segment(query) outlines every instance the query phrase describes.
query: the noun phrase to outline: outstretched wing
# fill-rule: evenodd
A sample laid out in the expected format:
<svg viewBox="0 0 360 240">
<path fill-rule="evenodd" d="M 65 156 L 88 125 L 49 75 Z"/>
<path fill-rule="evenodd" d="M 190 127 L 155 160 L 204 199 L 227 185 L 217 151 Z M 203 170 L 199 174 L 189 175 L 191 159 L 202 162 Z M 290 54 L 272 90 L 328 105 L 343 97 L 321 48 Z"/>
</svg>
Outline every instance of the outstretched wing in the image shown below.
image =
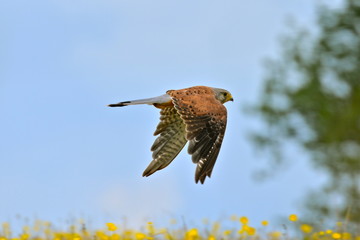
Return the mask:
<svg viewBox="0 0 360 240">
<path fill-rule="evenodd" d="M 183 121 L 175 108 L 172 106 L 163 108 L 160 112 L 160 121 L 154 134 L 155 136 L 161 134 L 155 141 L 150 150 L 153 151 L 153 160 L 145 170 L 142 176 L 149 176 L 158 170 L 162 169 L 169 165 L 172 161 L 179 153 L 183 148 L 187 141 L 185 137 L 185 125 Z"/>
<path fill-rule="evenodd" d="M 218 155 L 220 150 L 226 128 L 227 116 L 227 109 L 215 97 L 215 95 L 212 89 L 207 87 L 195 87 L 193 88 L 178 90 L 171 90 L 167 92 L 172 98 L 176 109 L 186 124 L 186 137 L 189 142 L 188 153 L 192 155 L 192 161 L 197 164 L 195 175 L 196 184 L 199 180 L 203 184 L 207 176 L 210 177 Z"/>
</svg>

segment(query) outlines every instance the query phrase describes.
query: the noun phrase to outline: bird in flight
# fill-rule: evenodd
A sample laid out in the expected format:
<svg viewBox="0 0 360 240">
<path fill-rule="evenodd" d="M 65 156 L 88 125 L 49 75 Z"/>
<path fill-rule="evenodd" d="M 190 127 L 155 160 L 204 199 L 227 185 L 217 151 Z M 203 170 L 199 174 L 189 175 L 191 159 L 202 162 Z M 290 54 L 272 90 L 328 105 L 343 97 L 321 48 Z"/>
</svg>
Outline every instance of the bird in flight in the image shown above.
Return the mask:
<svg viewBox="0 0 360 240">
<path fill-rule="evenodd" d="M 227 119 L 227 110 L 223 104 L 228 101 L 233 101 L 233 97 L 229 91 L 222 89 L 203 86 L 197 86 L 178 90 L 169 90 L 163 95 L 157 97 L 130 101 L 126 101 L 107 105 L 110 107 L 121 107 L 130 105 L 145 104 L 152 105 L 160 109 L 160 121 L 153 136 L 159 135 L 151 147 L 152 155 L 153 159 L 142 175 L 147 177 L 155 172 L 164 168 L 170 164 L 183 148 L 188 141 L 188 152 L 192 157 L 193 163 L 197 164 L 195 175 L 195 182 L 198 183 L 199 181 L 203 184 L 206 178 L 211 176 L 212 171 L 221 147 L 226 127 Z"/>
</svg>

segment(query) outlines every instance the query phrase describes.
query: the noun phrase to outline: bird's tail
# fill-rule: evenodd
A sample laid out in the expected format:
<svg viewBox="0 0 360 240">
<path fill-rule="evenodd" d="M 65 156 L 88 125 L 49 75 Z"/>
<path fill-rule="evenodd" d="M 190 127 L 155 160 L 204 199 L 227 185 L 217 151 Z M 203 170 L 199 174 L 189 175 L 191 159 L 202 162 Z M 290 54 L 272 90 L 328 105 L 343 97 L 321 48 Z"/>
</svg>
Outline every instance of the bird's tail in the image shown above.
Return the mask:
<svg viewBox="0 0 360 240">
<path fill-rule="evenodd" d="M 112 107 L 121 107 L 130 105 L 147 104 L 151 105 L 156 104 L 163 104 L 167 103 L 171 101 L 171 97 L 169 95 L 165 94 L 160 96 L 152 98 L 143 99 L 128 101 L 121 102 L 113 104 L 110 104 L 107 106 Z"/>
</svg>

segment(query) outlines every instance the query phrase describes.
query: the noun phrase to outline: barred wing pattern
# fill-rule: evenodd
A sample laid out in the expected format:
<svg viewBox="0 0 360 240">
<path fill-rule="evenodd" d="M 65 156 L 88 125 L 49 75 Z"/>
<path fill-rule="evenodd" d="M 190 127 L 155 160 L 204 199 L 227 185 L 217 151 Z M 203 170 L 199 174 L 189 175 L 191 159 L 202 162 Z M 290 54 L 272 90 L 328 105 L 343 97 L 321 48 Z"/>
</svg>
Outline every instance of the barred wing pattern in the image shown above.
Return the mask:
<svg viewBox="0 0 360 240">
<path fill-rule="evenodd" d="M 175 108 L 173 106 L 164 108 L 160 112 L 160 121 L 154 134 L 155 136 L 160 134 L 151 147 L 151 151 L 154 151 L 152 156 L 153 160 L 145 170 L 142 176 L 149 176 L 158 170 L 162 169 L 169 165 L 184 147 L 187 141 L 185 137 L 185 125 L 183 121 Z"/>
<path fill-rule="evenodd" d="M 188 153 L 192 155 L 192 161 L 197 164 L 195 175 L 196 184 L 199 180 L 203 184 L 206 178 L 211 176 L 212 171 L 219 153 L 225 132 L 227 119 L 227 112 L 225 107 L 214 97 L 213 90 L 207 87 L 196 87 L 198 88 L 185 89 L 181 91 L 177 91 L 171 90 L 166 93 L 172 97 L 175 108 L 178 112 L 186 125 L 186 138 L 189 142 Z"/>
</svg>

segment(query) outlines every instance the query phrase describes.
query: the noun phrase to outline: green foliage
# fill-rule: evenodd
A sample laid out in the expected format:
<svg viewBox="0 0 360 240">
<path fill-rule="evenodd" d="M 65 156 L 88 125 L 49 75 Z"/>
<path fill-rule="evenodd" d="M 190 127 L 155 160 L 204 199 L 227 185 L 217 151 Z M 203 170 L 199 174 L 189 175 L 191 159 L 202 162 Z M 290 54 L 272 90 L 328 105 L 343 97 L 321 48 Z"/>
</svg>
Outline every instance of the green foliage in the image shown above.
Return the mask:
<svg viewBox="0 0 360 240">
<path fill-rule="evenodd" d="M 273 159 L 277 163 L 284 160 L 284 145 L 290 142 L 295 144 L 305 150 L 313 163 L 317 167 L 327 174 L 330 181 L 321 189 L 309 197 L 310 212 L 314 215 L 330 217 L 347 217 L 349 221 L 360 222 L 360 0 L 347 0 L 341 9 L 333 9 L 323 6 L 319 8 L 318 27 L 316 34 L 311 35 L 304 31 L 299 30 L 292 36 L 286 38 L 283 43 L 283 54 L 281 59 L 269 61 L 267 66 L 268 72 L 264 84 L 262 97 L 254 110 L 259 113 L 266 124 L 268 131 L 255 133 L 253 139 L 257 146 L 264 150 L 268 150 L 273 153 Z M 296 157 L 290 158 L 296 162 Z"/>
</svg>

